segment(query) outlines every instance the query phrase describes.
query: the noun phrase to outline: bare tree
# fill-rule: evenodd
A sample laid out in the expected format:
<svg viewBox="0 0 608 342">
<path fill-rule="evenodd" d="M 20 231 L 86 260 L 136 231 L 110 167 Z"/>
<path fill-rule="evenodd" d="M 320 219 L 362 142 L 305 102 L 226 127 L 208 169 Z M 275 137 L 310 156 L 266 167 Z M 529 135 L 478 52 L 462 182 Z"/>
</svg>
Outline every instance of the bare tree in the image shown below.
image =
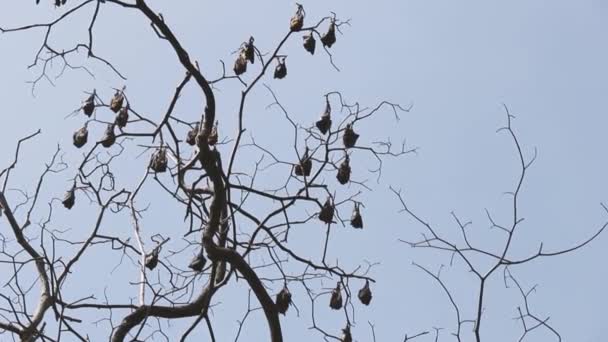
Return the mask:
<svg viewBox="0 0 608 342">
<path fill-rule="evenodd" d="M 329 258 L 330 236 L 341 234 L 335 226 L 363 227 L 361 193 L 370 189 L 365 180 L 365 168 L 379 177 L 383 159 L 416 152 L 403 144 L 396 150 L 389 141 L 369 143 L 357 133 L 360 124 L 389 110 L 396 117 L 410 109 L 384 100 L 371 107 L 348 102 L 339 91 L 318 95 L 322 115 L 311 125 L 299 123 L 265 80 L 288 78 L 286 42 L 291 39 L 301 40 L 303 54 L 324 53 L 335 67 L 330 50 L 348 23 L 334 14 L 312 21 L 299 3 L 282 39 L 271 49 L 262 46 L 260 37 L 251 37 L 239 45 L 231 69 L 222 61 L 222 73 L 214 78 L 199 68 L 170 27 L 170 22 L 143 1 L 89 0 L 54 3 L 62 10 L 53 21 L 12 28 L 0 27 L 4 34 L 33 30 L 44 30 L 44 37 L 31 65 L 41 67 L 32 87 L 44 80 L 52 81 L 51 72 L 81 69 L 92 74 L 90 65 L 97 61 L 125 80 L 120 68 L 94 50 L 96 24 L 106 5 L 146 18 L 157 37 L 173 50 L 185 73 L 160 118 L 139 112 L 137 101 L 130 99 L 125 85 L 111 91 L 91 90 L 84 98 L 81 107 L 70 116 L 70 123 L 78 120 L 70 150 L 57 149 L 38 180 L 35 194 L 29 194 L 12 183 L 11 171 L 19 169 L 23 146 L 39 134 L 33 134 L 18 141 L 14 162 L 0 173 L 3 182 L 0 203 L 13 237 L 3 237 L 2 260 L 11 270 L 5 285 L 11 290 L 3 295 L 1 330 L 23 341 L 91 340 L 82 324 L 81 311 L 94 310 L 104 314 L 95 323 L 106 325 L 111 341 L 160 339 L 185 341 L 203 321 L 212 340 L 216 339 L 209 313 L 215 298 L 224 288 L 242 279 L 255 299 L 250 300 L 234 340 L 240 339 L 242 326 L 253 311 L 263 311 L 271 341 L 283 341 L 280 314 L 294 314 L 292 293 L 306 296 L 312 308 L 311 324 L 324 338 L 352 342 L 351 331 L 356 303 L 371 304 L 371 262 L 348 268 Z M 66 291 L 68 287 L 86 282 L 78 268 L 86 257 L 104 258 L 106 253 L 119 253 L 139 274 L 137 294 L 127 303 L 107 294 Z M 250 94 L 262 85 L 273 100 L 268 110 L 279 112 L 291 130 L 289 138 L 271 146 L 260 145 L 244 124 Z M 179 208 L 166 214 L 184 217 L 184 224 L 168 231 L 142 223 L 147 212 L 145 190 L 154 187 L 164 193 L 154 198 L 154 203 Z M 87 235 L 77 239 L 73 231 L 58 229 L 53 223 L 58 210 L 82 210 L 85 206 L 96 217 L 91 224 L 79 221 Z M 215 88 L 227 82 L 240 82 L 239 111 L 232 116 L 218 115 Z M 86 39 L 71 46 L 54 46 L 54 35 L 59 25 L 68 25 L 75 15 L 88 15 L 88 26 L 70 28 L 86 32 Z M 192 121 L 175 111 L 186 87 L 192 84 L 202 95 L 198 120 Z M 317 243 L 303 250 L 294 248 L 290 234 L 311 225 L 324 226 Z M 320 302 L 341 313 L 345 322 L 341 327 L 327 326 L 315 319 L 315 308 Z M 61 197 L 44 191 L 51 177 L 67 177 L 72 184 Z M 105 228 L 105 224 L 126 216 L 131 222 L 133 239 Z M 168 330 L 162 321 L 191 318 L 183 331 Z M 292 144 L 293 155 L 286 159 L 275 152 L 281 144 Z M 74 147 L 87 150 L 74 166 L 63 159 L 76 153 Z M 128 183 L 124 165 L 141 174 L 138 181 Z M 228 135 L 221 124 L 236 121 L 236 132 Z M 89 59 L 83 64 L 75 64 L 71 59 L 85 54 Z M 363 157 L 377 164 L 358 167 L 354 168 Z M 272 132 L 280 122 L 268 122 L 266 135 Z M 47 206 L 42 219 L 34 217 Z M 138 154 L 145 156 L 143 164 L 135 158 Z M 253 164 L 240 161 L 255 156 Z M 36 299 L 37 307 L 29 306 Z"/>
<path fill-rule="evenodd" d="M 244 313 L 229 312 L 239 322 L 231 337 L 246 341 L 245 325 L 255 314 L 264 317 L 271 342 L 284 341 L 280 315 L 300 315 L 298 304 L 307 306 L 308 322 L 323 340 L 353 341 L 352 330 L 370 329 L 367 338 L 376 341 L 375 324 L 356 322 L 356 311 L 362 305 L 373 305 L 374 261 L 339 259 L 332 250 L 332 241 L 344 234 L 338 227 L 364 228 L 365 205 L 360 196 L 374 187 L 365 177 L 380 178 L 385 160 L 418 152 L 404 143 L 396 147 L 386 136 L 365 136 L 365 123 L 374 120 L 389 125 L 412 108 L 384 100 L 372 105 L 349 101 L 339 90 L 316 94 L 321 114 L 312 123 L 293 114 L 293 105 L 282 99 L 276 88 L 288 74 L 289 54 L 321 55 L 337 70 L 331 50 L 350 23 L 334 14 L 313 19 L 299 3 L 291 17 L 286 16 L 283 38 L 271 46 L 261 37 L 244 37 L 228 62 L 220 60 L 221 72 L 215 74 L 202 70 L 172 28 L 173 18 L 166 18 L 143 0 L 37 1 L 32 6 L 56 6 L 55 18 L 46 22 L 0 28 L 2 34 L 17 34 L 27 31 L 43 31 L 42 40 L 29 67 L 37 71 L 31 88 L 76 69 L 93 76 L 99 70 L 108 70 L 122 80 L 114 89 L 86 89 L 80 105 L 65 121 L 74 128 L 71 147 L 58 147 L 29 186 L 14 177 L 32 153 L 24 150 L 41 136 L 39 130 L 17 141 L 12 162 L 0 172 L 0 212 L 7 225 L 0 225 L 0 269 L 4 275 L 0 309 L 0 335 L 18 341 L 94 341 L 89 323 L 98 326 L 111 341 L 188 340 L 206 334 L 211 341 L 225 340 L 228 333 L 215 331 L 212 312 L 230 306 L 217 299 L 233 287 L 248 295 Z M 454 308 L 455 326 L 423 330 L 404 336 L 404 342 L 416 339 L 470 341 L 490 340 L 493 334 L 484 330 L 484 311 L 489 279 L 502 276 L 505 286 L 515 288 L 523 299 L 517 310 L 523 329 L 519 341 L 525 341 L 531 331 L 543 329 L 560 342 L 562 337 L 548 319 L 535 313 L 528 301 L 535 288 L 527 288 L 514 275 L 517 266 L 548 257 L 567 254 L 585 246 L 603 232 L 608 222 L 585 240 L 561 251 L 542 246 L 525 258 L 512 257 L 513 239 L 522 223 L 518 201 L 527 171 L 536 157 L 526 158 L 512 126 L 513 116 L 507 112 L 507 125 L 498 132 L 507 133 L 514 143 L 521 167 L 517 184 L 512 191 L 512 220 L 506 223 L 497 222 L 487 209 L 490 227 L 506 237 L 503 246 L 496 251 L 473 243 L 467 230 L 470 224 L 452 213 L 461 240 L 452 241 L 414 211 L 402 192 L 391 188 L 403 210 L 424 229 L 421 240 L 403 241 L 411 247 L 432 249 L 450 255 L 455 268 L 458 260 L 478 279 L 473 316 L 467 316 L 462 302 L 453 294 L 440 271 L 417 263 L 413 264 L 434 280 Z M 129 80 L 110 56 L 96 49 L 96 25 L 108 6 L 149 22 L 152 34 L 173 51 L 182 70 L 179 81 L 158 115 L 140 109 L 140 99 L 130 96 L 129 90 L 146 86 L 146 80 Z M 83 267 L 114 258 L 121 260 L 115 268 L 138 276 L 114 278 L 104 291 L 89 290 Z M 246 124 L 252 95 L 262 93 L 271 99 L 263 129 L 256 131 Z M 238 85 L 241 91 L 231 99 L 238 109 L 234 114 L 219 111 L 218 89 L 226 84 Z M 321 305 L 344 321 L 338 327 L 318 317 Z M 67 26 L 80 41 L 69 43 L 54 38 Z M 182 114 L 177 108 L 188 98 L 201 99 L 196 108 Z M 181 222 L 168 228 L 146 218 L 169 217 Z M 59 195 L 52 183 L 68 179 L 69 185 Z M 292 40 L 302 45 L 299 51 L 290 51 L 285 44 Z M 127 295 L 107 289 L 116 282 Z M 86 24 L 74 24 L 76 18 L 86 17 Z M 300 242 L 302 231 L 313 237 Z M 82 94 L 68 94 L 75 100 Z M 85 214 L 73 217 L 74 210 Z M 440 332 L 450 329 L 449 337 Z"/>
<path fill-rule="evenodd" d="M 498 222 L 489 208 L 485 210 L 490 229 L 501 235 L 500 247 L 480 246 L 471 235 L 471 221 L 463 221 L 455 212 L 451 213 L 459 238 L 453 239 L 419 215 L 406 200 L 402 191 L 391 188 L 401 204 L 402 211 L 415 220 L 422 228 L 422 238 L 417 240 L 400 240 L 413 248 L 437 250 L 450 256 L 449 267 L 462 267 L 473 275 L 477 284 L 474 289 L 475 297 L 458 298 L 441 273 L 446 265 L 440 265 L 436 272 L 416 262 L 412 263 L 437 283 L 438 289 L 443 292 L 454 313 L 454 325 L 444 329 L 449 329 L 451 338 L 457 341 L 481 341 L 492 340 L 498 337 L 495 332 L 484 330 L 484 311 L 487 305 L 490 279 L 501 277 L 505 288 L 514 288 L 521 296 L 522 302 L 516 305 L 517 319 L 521 323 L 522 331 L 518 341 L 532 340 L 529 335 L 532 331 L 543 330 L 543 335 L 546 340 L 563 341 L 558 329 L 551 324 L 550 317 L 541 316 L 532 309 L 530 297 L 536 290 L 536 286 L 526 288 L 514 275 L 516 267 L 543 259 L 572 253 L 584 247 L 597 238 L 608 225 L 608 221 L 604 222 L 591 236 L 564 249 L 558 249 L 547 247 L 541 242 L 537 250 L 529 251 L 527 256 L 521 257 L 516 254 L 515 237 L 524 224 L 524 218 L 521 213 L 520 197 L 528 171 L 538 156 L 535 148 L 532 157 L 526 157 L 513 127 L 514 116 L 510 113 L 508 107 L 504 106 L 506 114 L 506 126 L 498 129 L 497 133 L 506 133 L 513 143 L 518 161 L 519 174 L 513 189 L 505 194 L 511 199 L 508 209 L 510 221 Z M 435 327 L 435 340 L 439 339 L 441 329 Z M 608 212 L 608 208 L 601 204 L 604 211 Z M 404 341 L 412 339 L 406 335 Z"/>
</svg>

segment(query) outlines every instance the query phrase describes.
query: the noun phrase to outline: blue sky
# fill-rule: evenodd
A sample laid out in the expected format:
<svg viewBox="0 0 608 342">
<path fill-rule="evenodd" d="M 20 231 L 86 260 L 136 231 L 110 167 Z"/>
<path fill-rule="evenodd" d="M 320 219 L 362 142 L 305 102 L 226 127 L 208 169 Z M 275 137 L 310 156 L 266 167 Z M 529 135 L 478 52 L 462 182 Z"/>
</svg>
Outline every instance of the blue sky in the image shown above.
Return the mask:
<svg viewBox="0 0 608 342">
<path fill-rule="evenodd" d="M 414 107 L 395 121 L 390 110 L 360 129 L 364 143 L 386 138 L 420 148 L 418 154 L 387 160 L 380 183 L 360 165 L 354 167 L 375 189 L 364 194 L 366 228 L 362 231 L 339 230 L 332 242 L 332 257 L 353 265 L 366 261 L 382 263 L 371 272 L 378 281 L 372 288 L 375 296 L 370 307 L 357 307 L 356 341 L 371 341 L 368 321 L 375 324 L 378 341 L 401 341 L 405 335 L 443 326 L 441 341 L 451 341 L 454 321 L 449 303 L 433 280 L 411 265 L 414 261 L 435 270 L 451 261 L 449 255 L 409 248 L 397 240 L 419 238 L 423 228 L 404 215 L 387 187 L 401 188 L 413 209 L 449 237 L 458 233 L 450 212 L 471 222 L 474 243 L 496 249 L 501 233 L 490 231 L 484 208 L 503 220 L 510 218 L 509 197 L 517 179 L 517 154 L 508 136 L 495 131 L 506 124 L 503 102 L 516 117 L 513 125 L 528 158 L 538 149 L 538 158 L 530 170 L 521 195 L 522 228 L 516 236 L 514 254 L 522 257 L 535 252 L 542 240 L 547 250 L 566 248 L 587 238 L 608 219 L 599 202 L 606 201 L 605 98 L 608 76 L 606 43 L 608 4 L 600 0 L 562 1 L 440 1 L 386 0 L 373 3 L 360 1 L 302 2 L 311 21 L 333 11 L 352 21 L 331 51 L 341 71 L 336 73 L 321 50 L 314 56 L 303 53 L 298 36 L 285 46 L 289 73 L 285 80 L 264 79 L 299 123 L 311 124 L 323 108 L 323 93 L 339 89 L 349 101 L 371 106 L 385 99 Z M 1 34 L 0 101 L 4 106 L 0 121 L 0 165 L 9 164 L 16 139 L 41 127 L 43 134 L 25 150 L 30 154 L 16 180 L 31 192 L 36 177 L 58 142 L 66 150 L 66 160 L 76 162 L 82 155 L 70 146 L 71 133 L 82 124 L 81 117 L 67 118 L 92 87 L 110 97 L 112 88 L 126 85 L 129 97 L 139 110 L 159 119 L 184 72 L 165 43 L 157 38 L 141 15 L 109 5 L 103 6 L 95 32 L 97 53 L 109 58 L 129 78 L 125 83 L 98 63 L 86 62 L 96 77 L 72 70 L 55 81 L 55 86 L 41 81 L 32 96 L 30 83 L 38 71 L 27 69 L 42 38 L 41 33 Z M 573 254 L 539 261 L 511 269 L 525 287 L 539 286 L 531 298 L 532 308 L 560 332 L 564 341 L 601 342 L 606 334 L 604 312 L 608 299 L 605 293 L 608 271 L 603 265 L 608 238 L 601 236 L 588 247 Z M 231 65 L 237 45 L 253 34 L 260 49 L 268 51 L 284 36 L 294 3 L 267 1 L 182 2 L 177 6 L 151 0 L 210 79 L 221 72 L 220 58 Z M 82 295 L 107 288 L 124 300 L 136 296 L 136 288 L 125 283 L 137 279 L 128 263 L 110 274 L 120 255 L 100 260 L 102 249 L 92 251 L 82 266 L 80 280 L 68 285 Z M 500 275 L 490 281 L 483 338 L 494 342 L 512 341 L 522 333 L 515 308 L 522 303 L 514 289 L 505 289 Z M 273 140 L 291 136 L 276 108 L 266 108 L 273 100 L 264 87 L 254 90 L 245 121 L 256 141 L 271 146 L 287 160 L 294 151 Z M 215 327 L 224 340 L 233 339 L 237 323 L 246 308 L 247 292 L 241 281 L 218 297 L 223 306 L 213 311 Z M 459 262 L 442 273 L 466 316 L 471 314 L 475 303 L 473 278 Z M 55 16 L 62 11 L 25 2 L 8 4 L 0 15 L 0 25 L 11 27 Z M 143 222 L 148 232 L 165 232 L 181 222 L 182 210 L 165 210 L 160 193 L 149 184 L 150 213 Z M 287 341 L 321 338 L 310 327 L 309 302 L 302 296 L 294 298 L 302 316 L 288 315 L 283 321 Z M 232 135 L 240 88 L 230 81 L 218 89 L 218 117 L 223 119 L 221 131 Z M 200 115 L 200 95 L 190 86 L 176 111 L 192 122 Z M 88 13 L 57 30 L 59 44 L 83 38 Z M 311 224 L 310 232 L 294 243 L 294 249 L 317 256 L 323 230 Z M 129 185 L 145 172 L 145 158 L 124 161 L 133 166 L 125 170 L 121 181 Z M 248 340 L 264 340 L 266 331 L 257 312 L 247 328 Z M 130 237 L 129 218 L 121 214 L 109 221 L 107 229 Z M 58 214 L 58 225 L 86 226 L 86 211 L 72 215 Z M 325 329 L 338 333 L 344 319 L 327 310 L 321 312 Z M 49 195 L 64 191 L 71 175 L 56 175 L 47 189 Z M 94 340 L 103 340 L 109 326 L 86 326 Z M 258 156 L 245 154 L 240 167 L 250 169 Z M 554 341 L 550 334 L 530 335 L 528 341 Z M 278 126 L 270 135 L 262 125 L 269 120 Z M 6 234 L 6 222 L 0 221 L 0 232 Z M 265 175 L 270 187 L 276 175 Z"/>
</svg>

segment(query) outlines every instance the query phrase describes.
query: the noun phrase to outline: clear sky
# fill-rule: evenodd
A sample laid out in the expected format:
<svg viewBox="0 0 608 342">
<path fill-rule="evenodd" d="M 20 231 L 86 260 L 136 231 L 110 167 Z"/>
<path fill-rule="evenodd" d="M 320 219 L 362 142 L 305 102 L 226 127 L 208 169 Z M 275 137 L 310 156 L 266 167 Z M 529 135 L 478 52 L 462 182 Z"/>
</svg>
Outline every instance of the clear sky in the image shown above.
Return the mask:
<svg viewBox="0 0 608 342">
<path fill-rule="evenodd" d="M 536 147 L 538 155 L 521 192 L 522 227 L 515 239 L 514 255 L 522 257 L 535 253 L 542 240 L 547 251 L 566 248 L 591 236 L 608 218 L 600 203 L 608 200 L 605 156 L 606 98 L 608 75 L 606 42 L 608 2 L 601 0 L 516 0 L 512 1 L 446 0 L 313 1 L 300 0 L 312 21 L 332 11 L 351 21 L 332 50 L 339 72 L 335 71 L 321 50 L 313 56 L 303 53 L 298 36 L 285 46 L 289 75 L 284 81 L 265 79 L 295 118 L 303 124 L 312 124 L 322 109 L 322 94 L 339 89 L 349 101 L 371 106 L 385 99 L 414 107 L 396 123 L 390 110 L 360 130 L 365 143 L 390 137 L 396 144 L 405 138 L 409 147 L 419 147 L 418 153 L 387 161 L 379 184 L 363 164 L 354 167 L 374 190 L 363 194 L 366 227 L 363 231 L 341 230 L 331 244 L 332 256 L 351 266 L 365 261 L 381 263 L 372 269 L 374 298 L 370 307 L 356 307 L 355 341 L 371 341 L 368 321 L 375 325 L 377 341 L 398 341 L 411 334 L 442 326 L 441 341 L 452 341 L 455 323 L 449 302 L 435 282 L 411 264 L 416 262 L 435 270 L 450 263 L 450 255 L 409 248 L 398 239 L 419 239 L 424 228 L 399 211 L 399 203 L 387 187 L 401 188 L 411 207 L 448 237 L 459 233 L 450 213 L 473 223 L 470 231 L 476 244 L 496 248 L 501 232 L 490 231 L 485 208 L 502 220 L 509 220 L 509 196 L 518 177 L 516 150 L 508 136 L 495 131 L 506 124 L 503 102 L 516 117 L 513 124 L 528 159 Z M 184 72 L 166 43 L 156 37 L 145 20 L 134 12 L 103 5 L 95 32 L 97 53 L 110 59 L 129 79 L 123 82 L 99 63 L 85 63 L 97 77 L 93 78 L 81 71 L 69 71 L 51 83 L 40 81 L 32 95 L 30 83 L 40 70 L 28 69 L 44 33 L 0 34 L 0 104 L 0 167 L 9 164 L 17 139 L 41 127 L 43 134 L 24 151 L 29 155 L 13 186 L 33 191 L 38 173 L 59 142 L 71 163 L 82 157 L 70 144 L 72 132 L 81 126 L 82 118 L 67 117 L 93 87 L 110 97 L 112 88 L 126 85 L 129 98 L 143 112 L 159 119 Z M 539 284 L 531 298 L 532 309 L 559 331 L 564 341 L 599 342 L 605 341 L 608 269 L 604 267 L 608 238 L 604 235 L 585 248 L 571 255 L 541 260 L 511 270 L 526 288 Z M 220 58 L 231 65 L 237 46 L 252 34 L 261 50 L 270 51 L 282 37 L 295 7 L 293 2 L 264 1 L 151 1 L 210 79 L 221 73 Z M 128 262 L 110 274 L 121 255 L 101 259 L 93 249 L 72 286 L 76 297 L 108 290 L 123 301 L 136 297 L 136 287 L 125 284 L 138 280 Z M 491 342 L 515 341 L 523 329 L 515 317 L 522 302 L 514 288 L 505 289 L 501 274 L 490 280 L 482 337 Z M 253 94 L 246 120 L 257 141 L 271 146 L 287 160 L 294 152 L 273 140 L 289 135 L 284 130 L 265 131 L 262 124 L 282 119 L 276 108 L 265 108 L 273 99 L 261 86 Z M 245 311 L 247 292 L 241 282 L 216 298 L 223 305 L 213 311 L 215 328 L 221 341 L 233 340 L 237 325 Z M 0 26 L 11 27 L 39 21 L 61 14 L 49 4 L 34 6 L 32 1 L 10 2 L 0 12 Z M 476 302 L 473 279 L 460 261 L 441 273 L 468 320 Z M 296 292 L 293 298 L 301 313 L 282 318 L 287 341 L 320 340 L 319 334 L 310 329 L 309 300 Z M 183 212 L 155 205 L 157 192 L 150 190 L 150 212 L 144 223 L 147 231 L 164 233 L 182 222 Z M 218 118 L 225 118 L 225 134 L 231 134 L 241 88 L 229 82 L 218 90 Z M 57 29 L 58 44 L 85 38 L 87 15 Z M 200 97 L 191 86 L 177 110 L 192 122 L 200 115 Z M 323 231 L 311 223 L 311 234 L 293 247 L 311 255 L 318 255 Z M 247 328 L 246 342 L 265 340 L 266 330 L 257 311 Z M 325 329 L 338 333 L 344 320 L 324 308 L 320 313 Z M 144 171 L 146 158 L 137 159 L 124 170 L 124 183 L 137 179 Z M 68 186 L 72 173 L 54 177 L 48 191 L 58 197 Z M 69 216 L 59 212 L 58 221 L 74 229 L 87 220 L 86 211 Z M 124 230 L 124 238 L 132 236 L 127 216 L 111 219 L 108 230 Z M 90 325 L 92 341 L 105 340 L 108 324 Z M 528 341 L 554 341 L 549 333 L 530 334 Z M 247 154 L 240 165 L 246 170 L 258 157 Z M 7 223 L 1 220 L 0 233 L 7 235 Z M 185 325 L 174 324 L 177 332 Z"/>
</svg>

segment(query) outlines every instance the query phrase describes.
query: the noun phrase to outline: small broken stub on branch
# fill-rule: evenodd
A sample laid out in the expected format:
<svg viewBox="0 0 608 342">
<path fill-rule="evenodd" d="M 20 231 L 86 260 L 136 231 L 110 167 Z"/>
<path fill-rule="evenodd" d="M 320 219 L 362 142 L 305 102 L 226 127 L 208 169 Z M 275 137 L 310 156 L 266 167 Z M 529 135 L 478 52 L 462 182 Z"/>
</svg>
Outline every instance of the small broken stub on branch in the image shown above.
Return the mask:
<svg viewBox="0 0 608 342">
<path fill-rule="evenodd" d="M 302 5 L 298 4 L 297 5 L 297 9 L 296 13 L 292 17 L 290 21 L 290 30 L 294 32 L 300 31 L 303 28 L 304 22 L 305 13 Z"/>
<path fill-rule="evenodd" d="M 343 136 L 343 143 L 345 147 L 346 148 L 350 148 L 354 147 L 360 135 L 356 133 L 353 128 L 353 124 L 351 123 L 346 125 Z"/>
<path fill-rule="evenodd" d="M 339 167 L 338 170 L 336 178 L 340 184 L 344 185 L 349 182 L 351 174 L 351 168 L 349 164 L 349 156 L 345 154 L 345 158 L 344 160 Z"/>
<path fill-rule="evenodd" d="M 156 151 L 154 152 L 151 158 L 150 165 L 150 167 L 154 172 L 158 173 L 162 173 L 166 172 L 167 168 L 167 165 L 168 161 L 165 148 L 161 147 Z"/>
<path fill-rule="evenodd" d="M 255 58 L 255 54 L 254 37 L 250 36 L 249 41 L 245 43 L 244 52 L 245 58 L 252 64 L 254 64 Z"/>
<path fill-rule="evenodd" d="M 364 287 L 359 290 L 358 295 L 359 300 L 365 305 L 369 305 L 371 301 L 372 297 L 372 293 L 369 286 L 369 282 L 367 279 Z"/>
<path fill-rule="evenodd" d="M 299 162 L 299 164 L 295 165 L 294 170 L 295 175 L 298 176 L 306 176 L 306 177 L 310 176 L 312 168 L 312 162 L 308 152 L 308 148 L 306 148 L 304 154 L 301 158 Z"/>
<path fill-rule="evenodd" d="M 315 50 L 316 46 L 316 41 L 312 33 L 308 34 L 307 34 L 303 36 L 303 46 L 307 52 L 308 51 L 311 55 L 314 55 Z"/>
<path fill-rule="evenodd" d="M 87 143 L 88 139 L 88 130 L 86 125 L 74 132 L 73 137 L 73 145 L 78 148 L 82 147 Z"/>
<path fill-rule="evenodd" d="M 332 223 L 335 209 L 331 199 L 331 197 L 328 197 L 321 209 L 318 216 L 319 220 L 320 220 L 325 223 L 328 224 Z"/>
<path fill-rule="evenodd" d="M 110 108 L 114 113 L 118 113 L 118 112 L 122 107 L 124 100 L 124 95 L 121 90 L 116 90 L 115 94 L 114 95 L 111 100 L 110 107 Z"/>
<path fill-rule="evenodd" d="M 155 270 L 154 269 L 158 264 L 159 258 L 160 248 L 156 247 L 150 253 L 146 255 L 145 260 L 145 267 L 151 270 Z"/>
<path fill-rule="evenodd" d="M 276 305 L 278 312 L 284 315 L 285 315 L 291 303 L 291 300 L 292 296 L 288 289 L 286 285 L 285 285 L 281 291 L 276 295 Z"/>
<path fill-rule="evenodd" d="M 84 102 L 82 106 L 82 109 L 85 115 L 89 117 L 93 114 L 95 107 L 95 102 L 94 104 L 95 96 L 95 90 Z"/>
<path fill-rule="evenodd" d="M 351 342 L 353 341 L 350 329 L 350 324 L 347 324 L 345 328 L 342 329 L 342 333 L 341 342 Z"/>
<path fill-rule="evenodd" d="M 70 209 L 74 206 L 75 202 L 75 186 L 72 187 L 72 188 L 65 193 L 64 198 L 62 201 L 63 206 L 69 210 Z"/>
<path fill-rule="evenodd" d="M 198 149 L 202 149 L 209 143 L 208 140 L 209 134 L 210 136 L 209 128 L 206 127 L 206 120 L 204 119 L 201 123 L 198 129 L 198 133 L 196 139 L 196 145 L 200 148 Z"/>
<path fill-rule="evenodd" d="M 339 310 L 341 309 L 343 304 L 341 292 L 341 287 L 339 282 L 338 282 L 335 288 L 332 290 L 330 300 L 330 305 L 329 303 L 330 308 L 335 310 Z"/>
<path fill-rule="evenodd" d="M 360 213 L 359 204 L 355 203 L 353 211 L 351 218 L 350 223 L 353 228 L 361 229 L 363 228 L 363 224 L 362 217 Z"/>
<path fill-rule="evenodd" d="M 241 51 L 235 61 L 233 69 L 234 73 L 238 76 L 239 76 L 247 71 L 247 60 L 245 55 L 243 51 Z"/>
<path fill-rule="evenodd" d="M 188 267 L 194 271 L 197 272 L 201 272 L 204 268 L 206 263 L 206 259 L 204 256 L 204 252 L 202 248 L 198 255 L 193 258 Z"/>
<path fill-rule="evenodd" d="M 112 124 L 108 124 L 101 141 L 100 141 L 102 146 L 106 148 L 110 147 L 114 144 L 116 140 L 116 136 L 114 132 L 114 125 Z"/>
<path fill-rule="evenodd" d="M 216 121 L 211 131 L 211 132 L 207 138 L 207 141 L 210 146 L 214 146 L 218 141 L 218 121 Z"/>
<path fill-rule="evenodd" d="M 336 20 L 332 19 L 329 27 L 327 32 L 326 33 L 322 35 L 321 40 L 322 44 L 330 49 L 332 46 L 336 41 L 336 30 L 335 21 Z"/>
<path fill-rule="evenodd" d="M 119 128 L 123 128 L 127 125 L 129 117 L 128 110 L 129 110 L 129 106 L 128 105 L 126 106 L 121 108 L 115 118 L 115 125 L 119 127 Z"/>
<path fill-rule="evenodd" d="M 326 104 L 325 109 L 320 119 L 316 122 L 316 126 L 322 134 L 325 134 L 330 130 L 332 122 L 331 117 L 331 106 L 328 99 L 326 99 Z"/>
<path fill-rule="evenodd" d="M 198 135 L 199 129 L 199 123 L 196 123 L 195 127 L 188 131 L 186 139 L 187 144 L 191 145 L 189 146 L 194 146 L 196 143 L 196 136 Z"/>
<path fill-rule="evenodd" d="M 286 57 L 281 58 L 277 57 L 278 64 L 275 68 L 274 74 L 274 78 L 277 79 L 282 79 L 287 75 L 286 58 Z"/>
</svg>

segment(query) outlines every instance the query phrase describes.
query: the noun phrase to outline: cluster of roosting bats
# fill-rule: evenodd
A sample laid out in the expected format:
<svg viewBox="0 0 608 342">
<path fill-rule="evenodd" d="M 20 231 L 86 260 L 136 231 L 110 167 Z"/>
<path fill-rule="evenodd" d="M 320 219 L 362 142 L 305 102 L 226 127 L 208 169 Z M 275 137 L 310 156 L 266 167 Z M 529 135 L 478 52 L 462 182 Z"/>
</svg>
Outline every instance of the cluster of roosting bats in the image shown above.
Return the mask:
<svg viewBox="0 0 608 342">
<path fill-rule="evenodd" d="M 109 109 L 116 114 L 113 123 L 108 124 L 101 139 L 98 143 L 105 148 L 109 148 L 115 144 L 116 140 L 115 128 L 124 129 L 129 121 L 129 105 L 125 100 L 124 88 L 116 91 L 110 101 Z M 202 138 L 206 136 L 208 145 L 213 146 L 218 143 L 218 122 L 216 121 L 210 133 L 204 132 L 205 123 L 196 123 L 191 130 L 186 133 L 185 142 L 191 146 L 199 145 Z M 254 38 L 250 37 L 249 41 L 242 44 L 233 69 L 235 75 L 239 76 L 247 71 L 247 63 L 253 64 L 255 60 L 255 53 Z M 155 173 L 167 172 L 168 162 L 166 149 L 161 146 L 152 155 L 148 167 Z M 312 160 L 307 146 L 304 153 L 297 164 L 293 168 L 293 173 L 298 177 L 309 177 L 312 169 Z M 332 108 L 326 95 L 326 105 L 320 119 L 315 122 L 316 127 L 323 136 L 330 131 L 332 123 L 331 114 Z M 276 305 L 279 313 L 285 315 L 292 301 L 292 295 L 286 285 L 276 296 Z M 330 195 L 318 213 L 318 219 L 326 224 L 332 224 L 334 217 L 335 206 Z M 338 168 L 336 177 L 339 183 L 343 185 L 350 181 L 351 171 L 349 154 L 345 153 L 345 158 Z M 342 142 L 346 151 L 356 145 L 359 135 L 354 131 L 352 123 L 348 123 L 343 131 Z M 320 39 L 324 47 L 329 48 L 336 42 L 336 26 L 335 19 L 331 19 L 328 30 L 322 35 Z M 303 7 L 298 4 L 297 11 L 290 21 L 290 31 L 295 32 L 302 31 L 305 14 Z M 342 309 L 343 303 L 340 281 L 331 292 L 329 305 L 331 309 L 338 310 Z M 97 95 L 94 90 L 82 104 L 81 109 L 87 117 L 91 117 L 97 107 L 96 102 Z M 84 147 L 88 140 L 88 134 L 87 124 L 73 133 L 73 145 L 78 148 Z M 152 271 L 158 263 L 162 244 L 154 248 L 145 258 L 145 266 Z M 277 56 L 277 64 L 274 71 L 274 78 L 282 79 L 287 75 L 286 56 Z M 202 272 L 206 263 L 204 253 L 202 249 L 189 264 L 189 268 L 196 272 Z M 365 305 L 369 305 L 373 296 L 367 279 L 365 285 L 358 291 L 358 299 Z M 315 54 L 316 41 L 312 31 L 303 36 L 303 46 L 308 53 Z M 363 228 L 363 222 L 358 203 L 355 203 L 350 222 L 351 226 L 359 229 Z M 62 202 L 66 209 L 70 209 L 75 205 L 75 184 L 66 193 Z M 349 324 L 342 331 L 342 342 L 352 342 L 352 338 Z M 215 282 L 222 281 L 224 271 L 216 277 Z"/>
</svg>

